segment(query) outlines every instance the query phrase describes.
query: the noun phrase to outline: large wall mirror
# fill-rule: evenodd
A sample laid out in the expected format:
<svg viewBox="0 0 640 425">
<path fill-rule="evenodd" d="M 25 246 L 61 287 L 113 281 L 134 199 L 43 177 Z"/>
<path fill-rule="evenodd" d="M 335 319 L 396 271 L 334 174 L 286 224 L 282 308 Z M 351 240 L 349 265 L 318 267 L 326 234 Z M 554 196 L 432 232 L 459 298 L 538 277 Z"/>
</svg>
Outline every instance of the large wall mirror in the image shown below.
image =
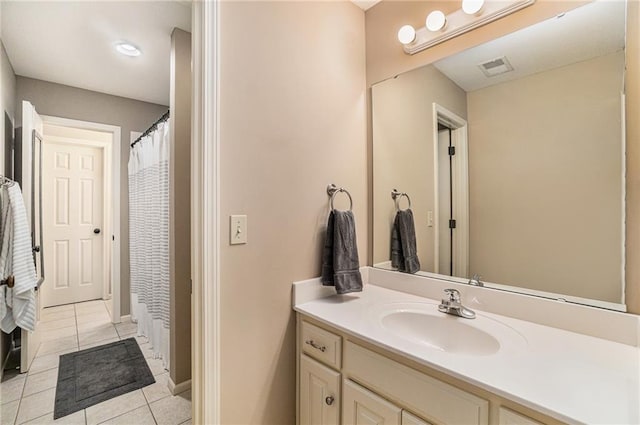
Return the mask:
<svg viewBox="0 0 640 425">
<path fill-rule="evenodd" d="M 527 28 L 377 84 L 372 87 L 374 266 L 391 268 L 390 253 L 392 226 L 397 206 L 390 195 L 393 189 L 407 193 L 411 199 L 421 274 L 437 274 L 453 280 L 466 280 L 479 273 L 486 285 L 615 309 L 624 310 L 624 137 L 625 1 L 598 0 Z M 407 209 L 406 197 L 397 205 Z"/>
</svg>

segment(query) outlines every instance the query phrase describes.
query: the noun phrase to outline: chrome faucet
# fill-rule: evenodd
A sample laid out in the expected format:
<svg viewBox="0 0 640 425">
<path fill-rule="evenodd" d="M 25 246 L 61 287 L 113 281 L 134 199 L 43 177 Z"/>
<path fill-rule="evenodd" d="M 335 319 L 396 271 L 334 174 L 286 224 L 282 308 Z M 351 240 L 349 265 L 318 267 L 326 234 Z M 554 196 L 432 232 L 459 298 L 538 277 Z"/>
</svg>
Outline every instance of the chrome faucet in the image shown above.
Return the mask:
<svg viewBox="0 0 640 425">
<path fill-rule="evenodd" d="M 438 311 L 445 313 L 458 316 L 463 318 L 470 319 L 474 319 L 476 316 L 475 312 L 467 308 L 462 305 L 459 291 L 455 289 L 445 289 L 445 293 L 448 298 L 442 299 L 441 303 L 438 307 Z"/>
<path fill-rule="evenodd" d="M 484 283 L 481 280 L 481 276 L 477 273 L 473 275 L 473 276 L 468 282 L 468 284 L 473 286 L 484 287 Z"/>
</svg>

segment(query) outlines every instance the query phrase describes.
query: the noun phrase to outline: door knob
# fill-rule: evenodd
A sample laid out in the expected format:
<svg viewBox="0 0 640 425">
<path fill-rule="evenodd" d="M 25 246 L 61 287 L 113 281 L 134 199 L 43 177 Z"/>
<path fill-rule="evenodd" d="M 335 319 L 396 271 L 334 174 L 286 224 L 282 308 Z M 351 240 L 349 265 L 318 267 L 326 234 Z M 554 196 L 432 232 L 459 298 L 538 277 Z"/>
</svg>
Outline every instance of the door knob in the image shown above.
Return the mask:
<svg viewBox="0 0 640 425">
<path fill-rule="evenodd" d="M 95 228 L 93 231 L 95 234 L 99 234 L 101 231 L 99 228 Z"/>
<path fill-rule="evenodd" d="M 37 253 L 40 252 L 40 246 L 34 246 L 33 249 L 33 251 Z"/>
<path fill-rule="evenodd" d="M 333 404 L 335 400 L 333 396 L 329 396 L 325 398 L 325 403 L 330 406 L 331 405 Z"/>
</svg>

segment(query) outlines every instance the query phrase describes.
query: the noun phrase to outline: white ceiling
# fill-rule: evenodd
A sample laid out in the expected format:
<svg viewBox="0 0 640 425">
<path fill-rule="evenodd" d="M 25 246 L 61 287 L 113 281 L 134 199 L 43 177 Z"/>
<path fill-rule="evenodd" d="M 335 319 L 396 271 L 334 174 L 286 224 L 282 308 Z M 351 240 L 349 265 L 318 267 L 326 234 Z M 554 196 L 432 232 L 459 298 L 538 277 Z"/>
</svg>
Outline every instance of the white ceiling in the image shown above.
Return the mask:
<svg viewBox="0 0 640 425">
<path fill-rule="evenodd" d="M 163 1 L 49 1 L 35 2 L 2 0 L 1 5 L 2 41 L 17 75 L 43 80 L 164 105 L 169 105 L 170 53 L 170 36 L 174 27 L 191 32 L 191 2 Z M 129 41 L 143 50 L 140 57 L 126 57 L 115 51 L 114 44 L 119 41 Z"/>
<path fill-rule="evenodd" d="M 353 3 L 365 11 L 369 9 L 374 6 L 382 0 L 351 0 Z"/>
<path fill-rule="evenodd" d="M 434 66 L 446 75 L 460 87 L 468 92 L 548 70 L 597 57 L 623 49 L 625 44 L 625 2 L 614 0 L 599 0 L 568 12 L 560 17 L 556 17 L 436 62 Z M 486 77 L 477 65 L 506 55 L 514 71 L 492 77 Z"/>
</svg>

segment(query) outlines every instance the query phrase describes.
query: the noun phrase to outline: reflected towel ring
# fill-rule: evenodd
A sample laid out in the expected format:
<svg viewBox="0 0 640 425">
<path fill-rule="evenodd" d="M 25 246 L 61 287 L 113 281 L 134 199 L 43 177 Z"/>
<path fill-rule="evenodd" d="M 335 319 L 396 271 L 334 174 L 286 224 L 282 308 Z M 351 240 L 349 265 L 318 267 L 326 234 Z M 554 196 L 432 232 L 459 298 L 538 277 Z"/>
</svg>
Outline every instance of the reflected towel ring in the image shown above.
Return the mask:
<svg viewBox="0 0 640 425">
<path fill-rule="evenodd" d="M 396 210 L 399 211 L 405 211 L 409 209 L 411 209 L 411 200 L 408 194 L 404 192 L 400 192 L 396 189 L 393 189 L 391 193 L 391 197 L 395 202 Z M 402 197 L 406 197 L 406 198 L 408 202 L 408 207 L 404 210 L 400 209 L 399 203 Z"/>
<path fill-rule="evenodd" d="M 331 184 L 327 186 L 327 192 L 330 197 L 331 197 L 330 202 L 331 210 L 333 211 L 335 210 L 334 205 L 334 199 L 337 194 L 341 192 L 345 193 L 348 196 L 350 204 L 348 211 L 352 211 L 353 203 L 353 202 L 352 198 L 350 194 L 347 190 L 343 188 L 339 188 L 333 184 Z"/>
</svg>

